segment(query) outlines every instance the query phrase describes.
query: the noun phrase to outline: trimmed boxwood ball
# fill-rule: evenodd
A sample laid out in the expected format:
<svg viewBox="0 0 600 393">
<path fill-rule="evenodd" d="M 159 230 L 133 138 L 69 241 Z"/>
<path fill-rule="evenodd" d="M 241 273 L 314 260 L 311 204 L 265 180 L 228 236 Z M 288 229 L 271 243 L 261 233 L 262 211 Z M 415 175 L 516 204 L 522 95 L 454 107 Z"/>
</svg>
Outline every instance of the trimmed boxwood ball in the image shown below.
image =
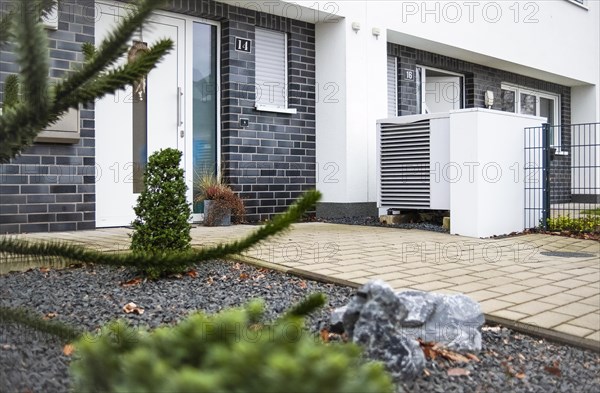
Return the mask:
<svg viewBox="0 0 600 393">
<path fill-rule="evenodd" d="M 191 226 L 189 222 L 191 215 L 191 210 L 186 198 L 187 187 L 185 183 L 184 172 L 180 167 L 180 162 L 182 154 L 179 150 L 169 148 L 158 151 L 150 156 L 144 175 L 144 188 L 138 199 L 137 204 L 134 209 L 137 217 L 132 224 L 134 231 L 132 235 L 131 247 L 132 251 L 153 254 L 171 252 L 171 251 L 182 252 L 190 249 L 191 238 L 190 233 Z M 147 271 L 149 275 L 154 276 L 164 273 L 169 273 L 169 267 L 165 266 L 163 272 L 157 272 L 155 268 Z"/>
<path fill-rule="evenodd" d="M 305 330 L 302 315 L 311 310 L 311 302 L 322 302 L 322 295 L 314 295 L 272 324 L 262 324 L 263 304 L 255 300 L 243 309 L 229 309 L 213 316 L 197 313 L 189 317 L 176 326 L 159 328 L 152 332 L 132 328 L 119 321 L 104 327 L 98 337 L 80 339 L 76 344 L 77 360 L 73 362 L 74 392 L 265 392 L 332 392 L 381 393 L 394 391 L 391 379 L 380 363 L 366 362 L 361 358 L 361 350 L 354 344 L 326 344 Z"/>
</svg>

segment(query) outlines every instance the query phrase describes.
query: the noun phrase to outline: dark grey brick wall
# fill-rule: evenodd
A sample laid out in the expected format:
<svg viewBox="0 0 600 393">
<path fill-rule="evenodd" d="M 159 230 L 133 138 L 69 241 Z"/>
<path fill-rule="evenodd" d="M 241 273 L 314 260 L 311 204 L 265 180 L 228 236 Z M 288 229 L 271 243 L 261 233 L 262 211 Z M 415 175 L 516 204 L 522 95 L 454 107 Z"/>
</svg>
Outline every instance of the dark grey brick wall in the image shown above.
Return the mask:
<svg viewBox="0 0 600 393">
<path fill-rule="evenodd" d="M 226 181 L 244 199 L 248 221 L 265 220 L 282 211 L 306 190 L 315 188 L 316 179 L 315 112 L 316 95 L 315 88 L 315 29 L 313 24 L 206 0 L 188 1 L 172 0 L 166 9 L 221 22 L 221 162 Z M 288 107 L 297 109 L 297 114 L 292 115 L 259 111 L 255 110 L 255 59 L 254 44 L 251 53 L 238 52 L 234 50 L 235 36 L 254 40 L 256 27 L 269 28 L 287 33 L 288 57 Z M 242 129 L 239 125 L 240 118 L 249 119 L 249 127 Z"/>
<path fill-rule="evenodd" d="M 227 181 L 245 200 L 248 220 L 254 221 L 267 219 L 284 210 L 304 191 L 315 187 L 316 178 L 315 149 L 315 30 L 312 24 L 207 0 L 171 0 L 163 9 L 221 22 L 221 163 Z M 95 228 L 94 143 L 94 112 L 92 108 L 82 111 L 82 140 L 75 145 L 37 144 L 11 163 L 0 167 L 0 233 L 85 229 Z M 235 36 L 253 39 L 256 26 L 286 32 L 288 48 L 288 105 L 298 110 L 295 115 L 255 111 L 255 54 L 234 51 Z M 60 77 L 82 58 L 79 50 L 81 42 L 94 40 L 94 8 L 92 0 L 84 1 L 63 1 L 60 11 L 59 31 L 49 32 L 52 63 L 51 77 Z M 17 72 L 14 55 L 7 49 L 0 56 L 0 84 L 7 74 Z M 240 118 L 248 118 L 250 127 L 242 129 L 239 125 Z"/>
<path fill-rule="evenodd" d="M 25 150 L 21 156 L 4 165 L 0 165 L 0 233 L 13 233 L 86 229 L 95 229 L 95 159 L 94 114 L 93 105 L 80 110 L 81 122 L 81 140 L 76 144 L 61 144 L 39 143 Z M 50 77 L 61 77 L 75 65 L 83 60 L 80 50 L 81 42 L 94 42 L 94 1 L 62 0 L 59 12 L 59 31 L 48 31 L 51 63 Z M 3 82 L 9 74 L 18 72 L 18 67 L 15 63 L 15 57 L 9 47 L 3 47 L 0 53 L 0 91 L 3 91 Z M 3 0 L 0 4 L 3 11 L 13 7 L 15 2 Z"/>
<path fill-rule="evenodd" d="M 401 116 L 417 114 L 416 85 L 416 80 L 407 80 L 403 77 L 406 70 L 415 70 L 417 65 L 427 66 L 461 74 L 465 76 L 465 108 L 472 108 L 485 107 L 484 99 L 486 90 L 493 90 L 495 98 L 493 109 L 501 110 L 501 86 L 502 82 L 553 93 L 560 95 L 561 107 L 561 124 L 571 124 L 571 91 L 570 87 L 560 85 L 461 60 L 392 43 L 388 43 L 388 54 L 398 58 L 398 90 L 399 88 L 398 112 Z M 552 203 L 559 203 L 569 202 L 571 198 L 571 179 L 570 156 L 556 156 L 552 164 L 552 190 L 551 195 Z M 570 128 L 566 127 L 561 135 L 561 144 L 567 148 L 571 143 L 571 137 Z"/>
</svg>

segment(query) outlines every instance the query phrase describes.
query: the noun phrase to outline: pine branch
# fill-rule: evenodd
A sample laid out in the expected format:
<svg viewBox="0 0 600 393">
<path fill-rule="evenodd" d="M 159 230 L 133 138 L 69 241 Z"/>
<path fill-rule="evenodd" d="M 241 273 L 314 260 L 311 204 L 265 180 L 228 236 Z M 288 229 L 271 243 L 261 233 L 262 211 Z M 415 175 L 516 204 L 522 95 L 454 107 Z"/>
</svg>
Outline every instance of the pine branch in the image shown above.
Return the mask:
<svg viewBox="0 0 600 393">
<path fill-rule="evenodd" d="M 165 0 L 141 0 L 135 12 L 126 17 L 101 45 L 99 50 L 93 53 L 86 48 L 86 54 L 91 56 L 82 68 L 57 84 L 52 90 L 48 90 L 48 68 L 47 39 L 42 25 L 39 21 L 39 16 L 49 12 L 56 0 L 29 0 L 14 3 L 22 8 L 10 11 L 0 23 L 1 41 L 5 39 L 15 43 L 18 62 L 21 67 L 22 102 L 4 109 L 0 121 L 0 163 L 7 162 L 25 147 L 32 144 L 38 133 L 48 125 L 54 123 L 70 108 L 78 108 L 80 103 L 74 98 L 79 98 L 86 102 L 93 101 L 105 94 L 112 93 L 148 73 L 172 47 L 172 41 L 166 40 L 159 42 L 150 55 L 136 64 L 115 72 L 95 85 L 95 78 L 103 76 L 102 71 L 115 62 L 126 50 L 128 41 L 154 9 L 158 8 Z M 96 96 L 91 95 L 89 91 L 96 91 Z M 120 79 L 121 85 L 115 84 Z"/>
<path fill-rule="evenodd" d="M 291 317 L 305 317 L 319 308 L 325 305 L 326 301 L 326 296 L 321 293 L 312 294 L 288 310 L 285 315 L 283 319 Z"/>
<path fill-rule="evenodd" d="M 0 15 L 0 47 L 1 47 L 11 40 L 12 36 L 12 26 L 13 20 L 15 13 L 14 11 L 8 11 L 5 13 Z"/>
<path fill-rule="evenodd" d="M 58 6 L 58 0 L 38 0 L 39 2 L 38 8 L 40 13 L 40 17 L 45 17 L 49 16 L 53 9 Z"/>
<path fill-rule="evenodd" d="M 90 62 L 96 54 L 96 49 L 94 45 L 88 42 L 82 43 L 81 50 L 84 56 L 84 61 L 86 62 Z"/>
<path fill-rule="evenodd" d="M 245 238 L 241 240 L 219 245 L 209 248 L 178 253 L 170 253 L 154 254 L 137 252 L 117 254 L 103 253 L 70 244 L 55 242 L 51 243 L 33 242 L 12 238 L 0 238 L 0 253 L 35 256 L 56 256 L 84 263 L 92 263 L 116 266 L 127 266 L 140 269 L 150 267 L 154 267 L 159 270 L 169 267 L 186 267 L 204 261 L 221 258 L 240 253 L 267 239 L 288 229 L 291 224 L 299 220 L 305 212 L 312 208 L 319 199 L 321 194 L 314 190 L 306 193 L 293 205 L 289 208 L 287 212 L 278 216 Z"/>
<path fill-rule="evenodd" d="M 21 2 L 18 23 L 14 26 L 15 38 L 17 44 L 15 49 L 18 61 L 21 67 L 22 100 L 29 110 L 29 123 L 37 127 L 43 127 L 48 116 L 49 99 L 47 85 L 49 69 L 48 53 L 47 52 L 48 44 L 45 32 L 39 21 L 39 2 L 35 1 Z"/>
<path fill-rule="evenodd" d="M 14 107 L 19 101 L 19 89 L 20 91 L 19 83 L 19 79 L 17 75 L 11 74 L 5 79 L 4 86 L 4 98 L 3 107 L 5 108 L 10 107 Z"/>
<path fill-rule="evenodd" d="M 3 113 L 0 117 L 0 145 L 0 164 L 8 162 L 13 157 L 17 155 L 23 147 L 31 144 L 41 128 L 38 124 L 33 124 L 31 120 L 33 116 L 29 107 L 21 102 L 11 107 L 3 108 Z"/>
<path fill-rule="evenodd" d="M 144 53 L 133 62 L 124 65 L 108 72 L 85 84 L 70 95 L 57 101 L 51 112 L 58 113 L 66 110 L 71 107 L 77 108 L 80 103 L 85 103 L 92 102 L 108 94 L 113 94 L 118 90 L 137 81 L 148 74 L 162 59 L 173 47 L 173 43 L 169 38 L 158 42 L 147 52 Z"/>
<path fill-rule="evenodd" d="M 42 332 L 56 336 L 67 342 L 74 341 L 84 333 L 59 321 L 48 321 L 34 315 L 29 311 L 19 308 L 14 308 L 0 307 L 0 325 L 6 323 L 16 323 L 33 329 Z"/>
<path fill-rule="evenodd" d="M 136 30 L 140 28 L 153 11 L 163 4 L 166 0 L 140 0 L 135 11 L 123 19 L 118 25 L 103 41 L 98 48 L 95 55 L 90 61 L 85 63 L 83 67 L 56 85 L 55 93 L 57 101 L 61 101 L 77 91 L 81 87 L 93 81 L 94 78 L 105 69 L 113 65 L 127 49 L 127 44 Z"/>
</svg>

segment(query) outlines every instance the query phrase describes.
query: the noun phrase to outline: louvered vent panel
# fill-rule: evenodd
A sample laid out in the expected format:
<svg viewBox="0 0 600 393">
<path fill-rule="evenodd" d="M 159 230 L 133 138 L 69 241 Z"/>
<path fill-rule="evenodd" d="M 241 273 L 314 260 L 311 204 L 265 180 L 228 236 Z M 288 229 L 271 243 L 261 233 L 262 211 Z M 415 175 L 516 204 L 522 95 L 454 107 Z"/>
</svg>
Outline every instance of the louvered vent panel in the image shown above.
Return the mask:
<svg viewBox="0 0 600 393">
<path fill-rule="evenodd" d="M 389 207 L 411 209 L 426 209 L 430 207 L 430 120 L 406 124 L 399 124 L 381 123 L 380 155 L 381 181 L 381 199 L 382 207 Z"/>
</svg>

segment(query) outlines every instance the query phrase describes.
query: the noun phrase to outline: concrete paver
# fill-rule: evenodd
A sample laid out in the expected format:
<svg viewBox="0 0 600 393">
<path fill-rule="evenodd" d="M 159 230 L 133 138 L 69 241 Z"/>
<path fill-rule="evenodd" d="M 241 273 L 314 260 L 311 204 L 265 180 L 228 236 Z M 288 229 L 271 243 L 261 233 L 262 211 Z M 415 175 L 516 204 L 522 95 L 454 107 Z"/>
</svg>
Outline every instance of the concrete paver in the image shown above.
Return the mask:
<svg viewBox="0 0 600 393">
<path fill-rule="evenodd" d="M 527 302 L 518 304 L 510 308 L 509 310 L 518 312 L 529 315 L 535 315 L 542 312 L 556 308 L 556 305 L 555 305 L 537 300 Z"/>
<path fill-rule="evenodd" d="M 544 302 L 553 304 L 557 306 L 561 306 L 571 304 L 581 300 L 582 298 L 574 295 L 563 293 L 559 293 L 554 295 L 548 296 L 544 296 L 543 299 Z"/>
<path fill-rule="evenodd" d="M 531 324 L 545 328 L 552 328 L 573 319 L 573 317 L 555 312 L 551 311 L 547 311 L 522 319 L 521 322 Z"/>
<path fill-rule="evenodd" d="M 564 314 L 574 317 L 579 317 L 593 312 L 597 310 L 597 307 L 578 302 L 576 302 L 554 309 L 553 311 Z"/>
<path fill-rule="evenodd" d="M 494 317 L 495 316 L 515 321 L 518 321 L 522 319 L 527 317 L 527 314 L 524 314 L 504 309 L 500 309 L 502 310 L 497 310 L 491 313 Z"/>
<path fill-rule="evenodd" d="M 502 296 L 500 294 L 499 300 L 502 300 L 517 304 L 522 304 L 534 300 L 542 298 L 542 295 L 535 294 L 527 292 L 519 291 L 521 292 L 514 292 L 508 295 Z M 544 302 L 548 302 L 547 301 L 544 297 Z M 575 301 L 578 298 L 574 297 Z"/>
<path fill-rule="evenodd" d="M 384 279 L 396 290 L 418 289 L 443 293 L 465 293 L 480 302 L 483 311 L 489 315 L 553 330 L 559 333 L 596 341 L 600 344 L 600 242 L 536 234 L 500 239 L 476 239 L 424 231 L 316 223 L 295 224 L 292 230 L 281 236 L 270 240 L 244 253 L 248 257 L 276 264 L 302 272 L 315 273 L 360 284 L 376 278 Z M 63 240 L 90 246 L 101 251 L 122 251 L 128 249 L 130 228 L 111 228 L 91 231 L 49 233 L 20 235 L 28 239 L 49 240 Z M 200 247 L 241 238 L 258 227 L 248 225 L 239 225 L 228 227 L 193 227 L 192 232 L 193 246 Z M 543 253 L 554 251 L 585 253 L 580 257 L 566 257 Z M 0 273 L 6 269 L 0 260 Z"/>
<path fill-rule="evenodd" d="M 594 331 L 598 331 L 598 324 L 600 324 L 600 314 L 596 313 L 591 313 L 584 316 L 571 320 L 570 324 L 589 329 Z"/>
<path fill-rule="evenodd" d="M 587 329 L 566 323 L 554 327 L 554 330 L 572 335 L 579 337 L 585 337 L 593 333 L 593 331 L 589 329 Z"/>
</svg>

